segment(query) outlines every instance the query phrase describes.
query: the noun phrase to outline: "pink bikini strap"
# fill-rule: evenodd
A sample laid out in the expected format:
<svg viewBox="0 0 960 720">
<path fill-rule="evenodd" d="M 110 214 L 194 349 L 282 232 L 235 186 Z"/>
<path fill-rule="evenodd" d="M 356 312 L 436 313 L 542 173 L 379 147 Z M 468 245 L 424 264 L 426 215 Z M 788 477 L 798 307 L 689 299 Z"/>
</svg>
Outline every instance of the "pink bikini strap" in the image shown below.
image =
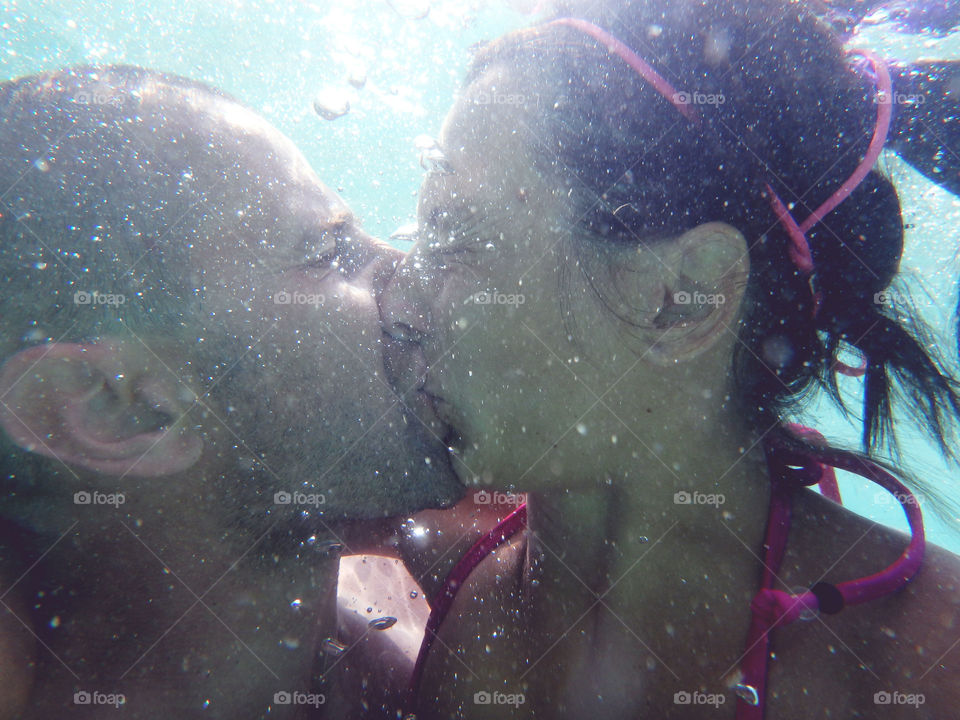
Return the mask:
<svg viewBox="0 0 960 720">
<path fill-rule="evenodd" d="M 764 715 L 767 667 L 771 630 L 797 620 L 805 613 L 836 613 L 847 605 L 859 604 L 897 591 L 907 584 L 920 569 L 925 549 L 925 539 L 921 512 L 915 498 L 905 486 L 876 464 L 844 451 L 830 449 L 819 431 L 790 423 L 787 428 L 796 436 L 822 447 L 815 452 L 798 454 L 774 438 L 766 440 L 765 447 L 771 478 L 771 499 L 764 545 L 766 549 L 760 589 L 751 604 L 752 617 L 741 665 L 742 680 L 735 688 L 737 696 L 737 720 L 762 720 Z M 833 467 L 862 475 L 892 492 L 905 509 L 912 534 L 911 542 L 898 560 L 879 573 L 836 585 L 819 581 L 808 591 L 795 595 L 773 589 L 786 546 L 791 516 L 791 497 L 798 488 L 819 483 L 821 492 L 830 499 L 840 500 Z M 452 570 L 431 602 L 431 611 L 409 687 L 405 709 L 410 712 L 415 708 L 426 660 L 438 631 L 464 581 L 482 560 L 526 527 L 526 505 L 522 505 L 472 546 Z"/>
<path fill-rule="evenodd" d="M 425 628 L 425 632 L 409 685 L 406 707 L 411 710 L 414 706 L 421 682 L 425 664 L 438 630 L 449 610 L 457 593 L 467 578 L 480 562 L 526 526 L 527 514 L 525 502 L 504 518 L 501 522 L 475 543 L 459 562 L 454 567 L 445 579 L 443 584 L 430 602 L 431 611 Z"/>
<path fill-rule="evenodd" d="M 582 31 L 604 45 L 609 53 L 617 55 L 621 58 L 673 105 L 682 115 L 695 124 L 699 124 L 700 120 L 699 115 L 693 105 L 683 100 L 684 96 L 680 93 L 645 61 L 620 40 L 605 30 L 594 24 L 584 20 L 575 18 L 562 18 L 548 23 L 548 26 L 566 25 Z"/>
<path fill-rule="evenodd" d="M 895 592 L 903 588 L 919 571 L 925 551 L 925 538 L 921 511 L 915 498 L 909 490 L 879 465 L 849 452 L 827 448 L 811 453 L 798 453 L 785 447 L 779 439 L 774 437 L 765 443 L 772 484 L 767 530 L 764 545 L 766 549 L 760 589 L 751 603 L 752 616 L 744 654 L 740 664 L 742 679 L 734 688 L 738 697 L 736 720 L 763 720 L 764 716 L 770 633 L 774 628 L 794 622 L 806 613 L 836 614 L 846 606 L 866 602 Z M 912 534 L 908 547 L 894 563 L 876 574 L 835 585 L 819 581 L 807 591 L 796 595 L 773 589 L 786 546 L 791 516 L 791 497 L 798 488 L 819 482 L 828 468 L 840 468 L 865 477 L 891 492 L 904 508 Z M 788 425 L 797 434 L 822 438 L 816 431 L 796 425 Z"/>
</svg>

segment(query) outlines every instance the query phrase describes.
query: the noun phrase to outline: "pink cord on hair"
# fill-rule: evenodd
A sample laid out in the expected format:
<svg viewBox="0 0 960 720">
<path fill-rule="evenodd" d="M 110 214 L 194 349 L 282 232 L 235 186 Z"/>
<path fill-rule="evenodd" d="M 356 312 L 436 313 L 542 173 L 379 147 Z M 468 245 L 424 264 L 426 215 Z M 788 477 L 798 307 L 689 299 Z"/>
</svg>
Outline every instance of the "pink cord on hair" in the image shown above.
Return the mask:
<svg viewBox="0 0 960 720">
<path fill-rule="evenodd" d="M 877 96 L 878 113 L 874 133 L 866 154 L 851 176 L 822 204 L 810 214 L 806 220 L 799 225 L 769 184 L 765 185 L 774 211 L 792 241 L 789 251 L 792 260 L 800 272 L 808 278 L 814 298 L 813 317 L 817 317 L 822 301 L 822 296 L 814 287 L 814 266 L 806 234 L 830 212 L 846 199 L 859 186 L 876 164 L 888 136 L 892 112 L 892 82 L 886 63 L 869 51 L 857 49 L 851 53 L 860 55 L 870 62 L 877 80 L 878 91 Z M 866 361 L 857 369 L 838 362 L 833 365 L 835 370 L 847 376 L 858 377 L 865 374 L 867 367 Z"/>
<path fill-rule="evenodd" d="M 833 195 L 812 213 L 800 226 L 801 232 L 806 233 L 849 196 L 860 184 L 874 167 L 885 144 L 889 131 L 892 113 L 892 82 L 886 62 L 867 50 L 858 49 L 850 52 L 862 56 L 871 63 L 877 78 L 878 91 L 877 96 L 878 114 L 874 133 L 865 156 L 854 172 Z"/>
<path fill-rule="evenodd" d="M 892 83 L 886 63 L 869 51 L 857 49 L 850 52 L 866 59 L 872 66 L 878 88 L 877 96 L 878 112 L 874 133 L 865 156 L 847 180 L 799 225 L 770 185 L 765 184 L 773 210 L 790 239 L 789 255 L 796 268 L 808 279 L 813 300 L 812 317 L 817 317 L 822 303 L 822 293 L 816 289 L 814 264 L 806 234 L 830 212 L 846 199 L 860 184 L 874 167 L 888 136 L 892 112 Z M 576 18 L 559 18 L 548 25 L 565 25 L 582 31 L 605 45 L 608 52 L 621 58 L 673 105 L 682 115 L 695 124 L 700 124 L 700 118 L 694 107 L 684 100 L 682 95 L 644 60 L 618 39 L 605 30 L 590 22 Z M 866 361 L 857 369 L 836 361 L 833 370 L 849 376 L 858 377 L 866 373 Z"/>
<path fill-rule="evenodd" d="M 805 235 L 830 212 L 846 199 L 860 184 L 874 167 L 885 143 L 889 130 L 892 112 L 892 84 L 888 69 L 884 61 L 865 50 L 856 50 L 852 53 L 861 55 L 872 64 L 878 80 L 878 92 L 877 96 L 878 114 L 873 137 L 866 154 L 854 172 L 828 199 L 809 215 L 805 221 L 798 225 L 788 210 L 770 186 L 766 186 L 771 195 L 771 205 L 792 239 L 791 257 L 798 269 L 805 274 L 812 274 L 814 270 L 808 242 Z"/>
<path fill-rule="evenodd" d="M 566 25 L 582 31 L 605 45 L 608 52 L 617 55 L 648 82 L 664 97 L 685 117 L 696 124 L 700 123 L 700 118 L 694 107 L 683 99 L 683 94 L 679 93 L 674 87 L 641 58 L 620 40 L 598 26 L 585 20 L 574 18 L 560 18 L 547 25 Z"/>
</svg>

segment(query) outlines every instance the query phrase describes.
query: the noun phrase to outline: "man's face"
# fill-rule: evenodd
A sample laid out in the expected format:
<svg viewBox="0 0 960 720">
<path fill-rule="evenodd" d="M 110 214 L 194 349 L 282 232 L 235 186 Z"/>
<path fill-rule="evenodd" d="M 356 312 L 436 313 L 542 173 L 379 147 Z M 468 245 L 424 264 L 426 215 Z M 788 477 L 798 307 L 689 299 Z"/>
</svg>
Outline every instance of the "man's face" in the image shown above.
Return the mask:
<svg viewBox="0 0 960 720">
<path fill-rule="evenodd" d="M 273 234 L 277 243 L 265 246 L 248 242 L 247 229 L 220 238 L 198 252 L 197 266 L 204 268 L 206 307 L 203 335 L 235 360 L 218 363 L 214 396 L 227 412 L 219 417 L 237 444 L 238 473 L 250 470 L 273 492 L 302 493 L 308 496 L 304 514 L 323 509 L 325 515 L 382 516 L 455 500 L 461 490 L 453 480 L 443 440 L 409 411 L 384 377 L 383 346 L 375 292 L 391 274 L 402 253 L 369 237 L 352 222 L 334 227 L 324 215 L 323 197 L 305 197 L 300 208 L 264 209 L 263 218 L 284 218 Z M 320 247 L 303 252 L 304 225 Z M 323 504 L 311 508 L 311 495 L 323 495 Z M 255 231 L 253 237 L 263 238 L 265 229 Z"/>
<path fill-rule="evenodd" d="M 6 432 L 22 447 L 112 480 L 177 475 L 184 486 L 215 477 L 236 487 L 240 499 L 280 516 L 381 517 L 454 502 L 461 493 L 440 438 L 407 409 L 385 380 L 376 291 L 391 273 L 401 253 L 365 234 L 342 201 L 322 184 L 293 144 L 253 112 L 222 96 L 149 79 L 125 95 L 114 89 L 129 82 L 122 69 L 103 75 L 118 105 L 78 109 L 58 86 L 50 86 L 49 110 L 9 114 L 0 137 L 11 152 L 2 174 L 16 186 L 3 199 L 14 229 L 43 261 L 15 269 L 38 300 L 26 305 L 12 291 L 2 302 L 8 326 L 1 343 L 0 414 Z M 67 309 L 77 324 L 44 317 L 39 309 L 88 289 L 137 295 L 120 307 L 102 307 L 95 301 Z M 69 287 L 39 287 L 26 275 L 54 266 Z M 86 313 L 117 314 L 93 339 L 72 330 L 89 324 Z M 174 332 L 162 333 L 135 315 L 183 315 Z M 117 260 L 106 282 L 93 271 L 97 255 Z M 17 249 L 8 249 L 6 262 L 18 264 Z M 57 341 L 30 344 L 31 333 Z"/>
</svg>

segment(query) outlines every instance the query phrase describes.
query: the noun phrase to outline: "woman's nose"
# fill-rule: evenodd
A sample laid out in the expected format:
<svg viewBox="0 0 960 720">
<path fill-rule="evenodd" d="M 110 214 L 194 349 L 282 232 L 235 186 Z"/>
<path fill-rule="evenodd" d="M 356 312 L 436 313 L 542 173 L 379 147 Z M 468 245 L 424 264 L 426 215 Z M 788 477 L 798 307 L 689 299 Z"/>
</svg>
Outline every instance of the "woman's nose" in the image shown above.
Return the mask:
<svg viewBox="0 0 960 720">
<path fill-rule="evenodd" d="M 437 299 L 440 280 L 437 269 L 428 261 L 420 249 L 415 246 L 399 264 L 391 279 L 387 282 L 381 293 L 379 305 L 383 330 L 395 339 L 416 342 L 420 342 L 430 335 L 434 320 L 432 303 Z"/>
</svg>

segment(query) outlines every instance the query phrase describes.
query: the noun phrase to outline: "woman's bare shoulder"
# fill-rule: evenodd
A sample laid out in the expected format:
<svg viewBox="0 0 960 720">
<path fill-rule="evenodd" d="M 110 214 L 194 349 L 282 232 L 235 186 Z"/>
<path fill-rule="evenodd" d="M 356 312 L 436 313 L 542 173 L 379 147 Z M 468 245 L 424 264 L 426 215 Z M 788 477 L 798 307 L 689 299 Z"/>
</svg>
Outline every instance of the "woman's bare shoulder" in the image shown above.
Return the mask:
<svg viewBox="0 0 960 720">
<path fill-rule="evenodd" d="M 922 694 L 925 698 L 924 712 L 936 717 L 953 715 L 960 704 L 960 683 L 955 682 L 960 659 L 960 556 L 938 546 L 927 543 L 921 569 L 901 591 L 845 609 L 839 615 L 823 618 L 830 629 L 824 637 L 839 639 L 867 664 L 881 691 L 892 693 L 898 690 L 905 696 Z M 793 559 L 796 566 L 816 573 L 822 571 L 827 581 L 837 583 L 873 575 L 894 562 L 911 541 L 908 534 L 870 520 L 811 492 L 799 503 L 800 515 L 791 532 L 791 544 L 797 549 Z"/>
<path fill-rule="evenodd" d="M 960 701 L 960 685 L 957 681 L 960 656 L 960 557 L 941 547 L 927 544 L 923 565 L 911 582 L 889 603 L 896 606 L 896 612 L 885 612 L 878 606 L 865 620 L 872 623 L 876 630 L 896 637 L 896 651 L 890 663 L 894 685 L 904 688 L 900 696 L 923 697 L 922 709 L 930 717 L 955 717 Z"/>
<path fill-rule="evenodd" d="M 912 610 L 916 613 L 915 628 L 920 637 L 916 638 L 922 645 L 927 645 L 934 638 L 952 637 L 952 646 L 956 655 L 955 663 L 960 665 L 960 591 L 960 556 L 938 546 L 927 544 L 923 565 L 915 578 L 904 591 L 911 599 Z"/>
</svg>

